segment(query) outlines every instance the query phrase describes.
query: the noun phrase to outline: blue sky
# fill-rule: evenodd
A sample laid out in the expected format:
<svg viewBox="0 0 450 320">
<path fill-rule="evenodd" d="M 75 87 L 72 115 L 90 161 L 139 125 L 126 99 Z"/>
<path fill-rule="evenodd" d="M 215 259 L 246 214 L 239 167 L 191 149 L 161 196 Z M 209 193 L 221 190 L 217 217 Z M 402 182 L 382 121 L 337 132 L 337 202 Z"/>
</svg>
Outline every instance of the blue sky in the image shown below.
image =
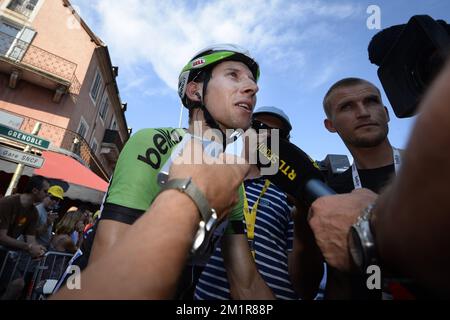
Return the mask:
<svg viewBox="0 0 450 320">
<path fill-rule="evenodd" d="M 450 20 L 450 0 L 335 1 L 321 0 L 215 0 L 202 1 L 152 0 L 71 0 L 74 6 L 95 33 L 108 45 L 113 63 L 119 66 L 118 82 L 122 100 L 128 102 L 127 121 L 133 132 L 143 128 L 154 127 L 177 126 L 179 121 L 180 101 L 176 92 L 177 78 L 181 69 L 193 54 L 203 47 L 215 43 L 235 43 L 247 48 L 260 64 L 261 72 L 257 106 L 272 105 L 282 108 L 289 116 L 293 124 L 292 141 L 316 159 L 321 160 L 328 154 L 349 154 L 345 146 L 337 135 L 329 133 L 323 125 L 322 99 L 329 86 L 341 78 L 352 76 L 361 77 L 381 86 L 376 74 L 377 68 L 368 61 L 367 46 L 371 39 L 379 30 L 369 30 L 366 23 L 369 16 L 366 9 L 371 5 L 377 5 L 381 11 L 381 28 L 407 22 L 413 14 L 427 14 L 436 19 Z M 401 148 L 405 147 L 414 119 L 396 119 L 387 99 L 383 94 L 385 104 L 389 109 L 391 117 L 389 137 L 393 145 Z M 187 114 L 184 113 L 183 126 L 187 126 Z"/>
</svg>

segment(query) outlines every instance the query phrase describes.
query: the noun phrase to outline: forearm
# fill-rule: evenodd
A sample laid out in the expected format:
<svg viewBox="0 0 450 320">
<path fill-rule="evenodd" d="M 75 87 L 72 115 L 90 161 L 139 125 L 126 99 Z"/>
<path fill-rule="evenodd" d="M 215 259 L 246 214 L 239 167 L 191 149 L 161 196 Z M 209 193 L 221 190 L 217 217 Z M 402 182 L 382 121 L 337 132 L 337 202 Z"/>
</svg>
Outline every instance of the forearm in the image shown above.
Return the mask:
<svg viewBox="0 0 450 320">
<path fill-rule="evenodd" d="M 275 299 L 274 295 L 258 271 L 249 247 L 248 245 L 247 238 L 243 235 L 224 235 L 222 242 L 222 252 L 225 268 L 227 272 L 227 276 L 229 281 L 231 298 L 237 300 L 251 300 L 249 299 L 262 300 Z"/>
<path fill-rule="evenodd" d="M 115 246 L 113 251 L 104 254 L 84 271 L 81 278 L 82 290 L 69 291 L 64 287 L 54 298 L 59 299 L 170 299 L 175 290 L 178 277 L 184 265 L 199 220 L 199 216 L 196 206 L 188 196 L 173 190 L 169 190 L 162 193 L 155 201 L 149 211 L 140 218 L 129 229 Z"/>
<path fill-rule="evenodd" d="M 36 239 L 36 236 L 34 235 L 25 235 L 26 243 L 34 245 L 39 245 L 39 244 Z"/>
<path fill-rule="evenodd" d="M 422 112 L 419 116 L 404 156 L 401 170 L 390 191 L 385 193 L 378 199 L 372 224 L 376 237 L 377 247 L 384 265 L 400 273 L 409 275 L 423 285 L 438 292 L 449 294 L 450 280 L 448 273 L 450 266 L 450 239 L 449 235 L 450 225 L 449 213 L 450 209 L 448 181 L 450 181 L 450 108 L 450 65 L 446 70 L 422 104 Z"/>
<path fill-rule="evenodd" d="M 246 284 L 242 284 L 236 285 L 236 281 L 233 281 L 232 285 L 230 280 L 230 292 L 232 300 L 274 300 L 275 297 L 271 290 L 266 283 L 257 270 L 256 271 Z"/>
<path fill-rule="evenodd" d="M 4 246 L 8 248 L 18 250 L 25 251 L 29 251 L 29 244 L 23 241 L 20 241 L 6 235 L 2 235 L 0 238 L 0 245 Z"/>
<path fill-rule="evenodd" d="M 245 276 L 236 276 L 236 273 L 228 273 L 228 277 L 230 286 L 230 291 L 231 299 L 236 300 L 271 300 L 276 299 L 273 293 L 264 280 L 258 271 L 256 267 Z"/>
<path fill-rule="evenodd" d="M 98 222 L 98 227 L 95 236 L 90 255 L 88 264 L 90 265 L 96 261 L 104 254 L 109 252 L 114 249 L 115 242 L 122 238 L 126 232 L 132 225 L 113 220 L 103 219 Z"/>
</svg>

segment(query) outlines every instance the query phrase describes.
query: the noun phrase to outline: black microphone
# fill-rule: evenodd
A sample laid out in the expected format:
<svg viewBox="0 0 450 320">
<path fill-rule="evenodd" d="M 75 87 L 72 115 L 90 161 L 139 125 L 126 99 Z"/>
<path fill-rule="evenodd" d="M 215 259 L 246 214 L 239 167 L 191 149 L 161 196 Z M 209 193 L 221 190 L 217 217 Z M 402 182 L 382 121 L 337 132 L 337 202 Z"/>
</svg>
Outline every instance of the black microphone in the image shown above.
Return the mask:
<svg viewBox="0 0 450 320">
<path fill-rule="evenodd" d="M 279 149 L 276 153 L 269 136 L 266 143 L 260 143 L 258 146 L 258 162 L 257 166 L 262 170 L 264 176 L 264 169 L 270 166 L 264 164 L 278 164 L 278 169 L 275 174 L 265 175 L 266 178 L 282 189 L 285 193 L 289 194 L 297 199 L 301 199 L 310 204 L 320 197 L 335 194 L 337 193 L 324 183 L 325 180 L 316 162 L 309 157 L 305 152 L 295 145 L 286 140 L 279 139 Z"/>
</svg>

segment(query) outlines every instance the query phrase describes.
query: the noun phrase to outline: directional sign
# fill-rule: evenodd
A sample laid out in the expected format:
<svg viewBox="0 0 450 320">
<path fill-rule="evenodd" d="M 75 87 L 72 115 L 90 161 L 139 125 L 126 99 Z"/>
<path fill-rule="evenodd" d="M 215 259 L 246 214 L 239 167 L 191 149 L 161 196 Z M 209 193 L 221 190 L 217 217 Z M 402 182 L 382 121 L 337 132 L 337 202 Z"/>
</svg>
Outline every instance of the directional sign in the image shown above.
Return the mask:
<svg viewBox="0 0 450 320">
<path fill-rule="evenodd" d="M 0 146 L 0 158 L 1 158 L 26 165 L 31 167 L 38 168 L 42 167 L 42 166 L 44 162 L 44 158 L 27 153 L 22 152 L 18 150 L 1 145 Z"/>
<path fill-rule="evenodd" d="M 26 133 L 0 124 L 0 135 L 4 136 L 10 139 L 24 143 L 28 145 L 31 145 L 40 149 L 48 149 L 50 142 L 44 139 L 37 136 Z"/>
</svg>

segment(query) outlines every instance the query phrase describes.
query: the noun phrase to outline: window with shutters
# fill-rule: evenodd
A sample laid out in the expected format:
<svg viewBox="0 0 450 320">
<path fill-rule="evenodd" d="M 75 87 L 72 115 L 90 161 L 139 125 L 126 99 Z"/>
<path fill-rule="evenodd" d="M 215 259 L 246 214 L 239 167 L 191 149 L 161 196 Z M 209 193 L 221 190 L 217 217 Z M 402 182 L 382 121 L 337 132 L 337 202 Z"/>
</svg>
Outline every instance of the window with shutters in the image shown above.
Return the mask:
<svg viewBox="0 0 450 320">
<path fill-rule="evenodd" d="M 118 130 L 117 127 L 117 122 L 115 116 L 113 116 L 112 120 L 111 118 L 111 122 L 110 129 L 113 130 Z"/>
<path fill-rule="evenodd" d="M 19 61 L 22 59 L 30 44 L 33 40 L 36 33 L 34 30 L 28 27 L 23 27 L 2 19 L 0 18 L 0 56 L 7 57 Z"/>
<path fill-rule="evenodd" d="M 105 89 L 105 93 L 100 104 L 99 113 L 100 117 L 104 123 L 107 113 L 109 106 L 109 99 L 106 91 Z"/>
<path fill-rule="evenodd" d="M 97 70 L 90 90 L 90 96 L 95 105 L 100 92 L 101 88 L 103 85 L 103 81 L 100 73 L 99 70 Z"/>
<path fill-rule="evenodd" d="M 35 9 L 37 4 L 39 0 L 11 0 L 7 7 L 7 9 L 8 9 L 26 16 L 30 18 L 32 14 Z"/>
<path fill-rule="evenodd" d="M 13 59 L 19 61 L 21 61 L 25 54 L 36 33 L 35 31 L 27 27 L 24 27 L 19 34 L 19 38 L 15 39 L 11 48 L 8 56 Z"/>
<path fill-rule="evenodd" d="M 98 146 L 98 144 L 95 138 L 94 138 L 92 142 L 91 148 L 92 150 L 92 152 L 95 156 Z"/>
<path fill-rule="evenodd" d="M 80 123 L 77 132 L 81 137 L 86 138 L 89 128 L 86 121 L 85 121 L 83 117 L 81 117 Z"/>
<path fill-rule="evenodd" d="M 0 19 L 0 56 L 8 56 L 12 49 L 14 43 L 19 36 L 21 32 L 21 27 L 17 26 L 16 25 Z"/>
</svg>

